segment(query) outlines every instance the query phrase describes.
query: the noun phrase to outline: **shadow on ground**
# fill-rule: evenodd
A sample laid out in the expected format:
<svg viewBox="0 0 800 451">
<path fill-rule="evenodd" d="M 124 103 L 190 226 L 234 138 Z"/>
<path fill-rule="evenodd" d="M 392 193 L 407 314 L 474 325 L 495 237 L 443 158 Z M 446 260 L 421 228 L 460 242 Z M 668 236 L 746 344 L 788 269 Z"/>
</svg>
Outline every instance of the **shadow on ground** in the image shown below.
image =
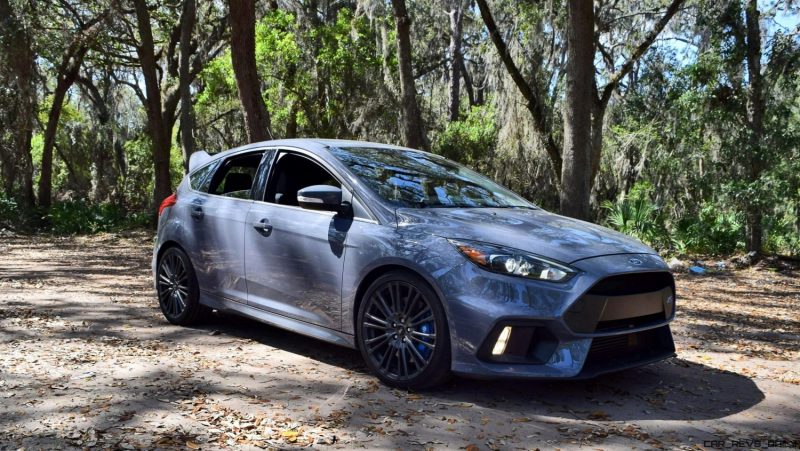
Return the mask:
<svg viewBox="0 0 800 451">
<path fill-rule="evenodd" d="M 454 402 L 470 403 L 489 408 L 517 412 L 520 416 L 541 415 L 577 419 L 589 416 L 604 417 L 603 413 L 609 414 L 607 419 L 628 421 L 662 419 L 690 421 L 720 418 L 746 410 L 765 399 L 764 395 L 752 380 L 738 374 L 687 361 L 678 357 L 640 368 L 609 374 L 590 380 L 479 380 L 456 377 L 446 386 L 424 393 L 425 397 Z M 346 370 L 369 374 L 358 352 L 262 324 L 246 318 L 226 315 L 217 317 L 199 329 L 214 333 L 250 340 Z"/>
</svg>

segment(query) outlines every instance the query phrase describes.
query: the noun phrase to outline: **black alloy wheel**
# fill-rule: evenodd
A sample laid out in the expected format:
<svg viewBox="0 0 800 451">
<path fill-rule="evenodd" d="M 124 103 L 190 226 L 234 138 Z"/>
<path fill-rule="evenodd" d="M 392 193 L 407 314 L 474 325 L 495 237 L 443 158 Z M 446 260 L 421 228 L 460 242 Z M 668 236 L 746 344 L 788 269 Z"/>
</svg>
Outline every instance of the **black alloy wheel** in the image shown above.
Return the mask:
<svg viewBox="0 0 800 451">
<path fill-rule="evenodd" d="M 423 279 L 416 275 L 405 272 L 391 272 L 378 278 L 366 292 L 359 309 L 357 331 L 359 348 L 370 369 L 386 384 L 397 387 L 418 389 L 427 388 L 440 384 L 449 377 L 450 363 L 450 340 L 444 311 L 438 297 Z"/>
<path fill-rule="evenodd" d="M 199 289 L 194 270 L 188 257 L 182 250 L 176 247 L 172 247 L 164 251 L 159 261 L 157 273 L 157 291 L 161 310 L 168 321 L 173 324 L 187 326 L 198 322 L 206 318 L 210 312 L 209 308 L 199 303 Z"/>
</svg>

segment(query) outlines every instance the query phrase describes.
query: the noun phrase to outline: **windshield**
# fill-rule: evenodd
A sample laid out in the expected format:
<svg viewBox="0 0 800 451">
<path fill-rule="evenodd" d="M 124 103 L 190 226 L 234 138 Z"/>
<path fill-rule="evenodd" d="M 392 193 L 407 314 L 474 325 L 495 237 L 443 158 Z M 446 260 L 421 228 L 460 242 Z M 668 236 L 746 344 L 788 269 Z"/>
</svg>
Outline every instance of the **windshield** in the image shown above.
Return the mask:
<svg viewBox="0 0 800 451">
<path fill-rule="evenodd" d="M 421 152 L 395 148 L 381 148 L 359 147 L 333 148 L 329 150 L 375 192 L 382 198 L 398 207 L 418 208 L 431 207 L 512 207 L 530 208 L 534 206 L 512 192 L 479 174 L 444 158 Z"/>
</svg>

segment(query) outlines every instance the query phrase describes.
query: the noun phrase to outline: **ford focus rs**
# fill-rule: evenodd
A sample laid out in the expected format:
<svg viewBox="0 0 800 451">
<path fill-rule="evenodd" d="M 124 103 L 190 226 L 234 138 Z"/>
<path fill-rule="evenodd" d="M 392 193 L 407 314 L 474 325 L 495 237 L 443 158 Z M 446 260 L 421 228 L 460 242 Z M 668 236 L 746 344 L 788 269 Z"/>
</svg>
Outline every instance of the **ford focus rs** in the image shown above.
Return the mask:
<svg viewBox="0 0 800 451">
<path fill-rule="evenodd" d="M 472 170 L 433 154 L 401 147 L 354 141 L 303 139 L 256 143 L 210 156 L 203 151 L 192 155 L 189 174 L 159 209 L 158 235 L 153 256 L 154 280 L 160 306 L 168 322 L 186 326 L 204 319 L 213 310 L 236 313 L 290 331 L 359 350 L 369 368 L 385 383 L 397 387 L 420 388 L 435 386 L 454 373 L 473 377 L 584 378 L 650 363 L 675 355 L 669 323 L 675 315 L 675 282 L 665 263 L 652 249 L 627 236 L 596 225 L 549 213 Z"/>
</svg>

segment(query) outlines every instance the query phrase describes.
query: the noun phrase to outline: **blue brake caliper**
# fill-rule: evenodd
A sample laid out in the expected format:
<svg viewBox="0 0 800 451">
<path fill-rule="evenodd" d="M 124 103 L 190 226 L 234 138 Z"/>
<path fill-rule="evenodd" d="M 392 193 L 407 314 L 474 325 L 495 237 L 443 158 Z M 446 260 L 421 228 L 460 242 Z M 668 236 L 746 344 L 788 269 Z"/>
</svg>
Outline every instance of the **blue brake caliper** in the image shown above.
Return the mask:
<svg viewBox="0 0 800 451">
<path fill-rule="evenodd" d="M 421 343 L 416 344 L 416 348 L 422 356 L 426 359 L 431 355 L 432 349 L 429 347 Z M 418 327 L 418 331 L 425 334 L 431 333 L 433 330 L 433 326 L 432 322 L 427 322 L 422 324 Z M 429 343 L 433 340 L 427 337 L 422 337 L 421 340 Z"/>
</svg>

